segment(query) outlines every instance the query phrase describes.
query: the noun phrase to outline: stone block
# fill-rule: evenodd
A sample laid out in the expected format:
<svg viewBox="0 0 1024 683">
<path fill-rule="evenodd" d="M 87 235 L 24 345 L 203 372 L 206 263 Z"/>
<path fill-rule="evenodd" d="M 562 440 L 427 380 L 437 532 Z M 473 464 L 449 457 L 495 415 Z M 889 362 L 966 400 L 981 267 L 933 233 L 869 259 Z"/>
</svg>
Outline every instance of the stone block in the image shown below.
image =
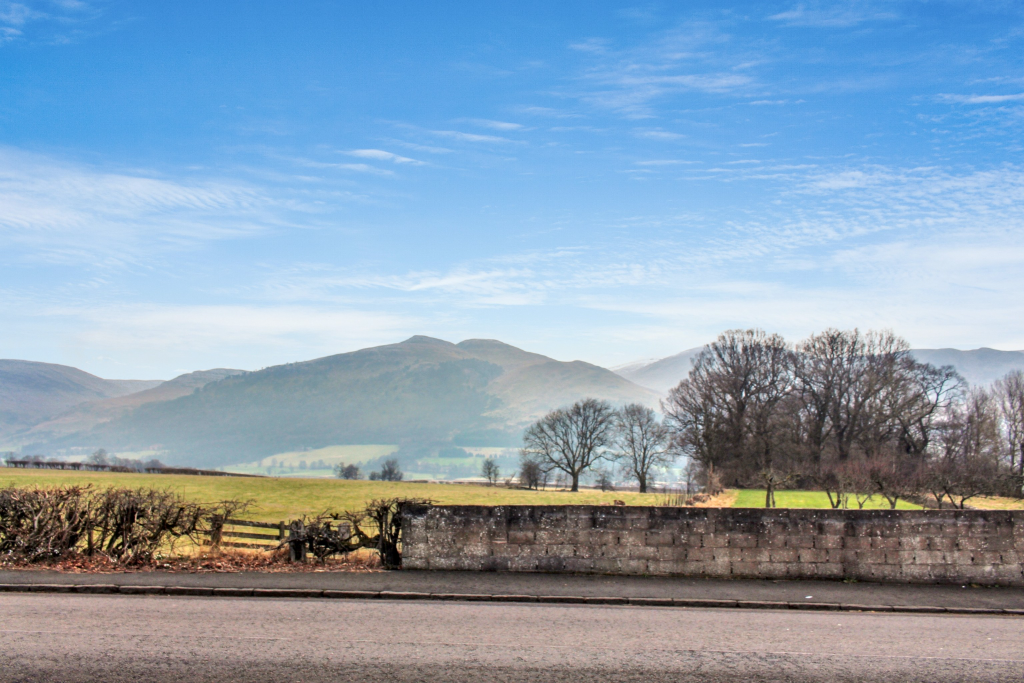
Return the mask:
<svg viewBox="0 0 1024 683">
<path fill-rule="evenodd" d="M 534 535 L 534 542 L 544 546 L 562 544 L 566 542 L 567 530 L 561 529 L 544 528 L 536 531 Z"/>
<path fill-rule="evenodd" d="M 862 550 L 856 551 L 853 561 L 859 564 L 866 565 L 883 565 L 887 563 L 886 554 L 886 550 L 873 550 Z"/>
<path fill-rule="evenodd" d="M 678 546 L 661 546 L 657 548 L 657 555 L 656 559 L 659 561 L 664 561 L 677 562 L 686 560 L 688 553 L 688 549 Z"/>
<path fill-rule="evenodd" d="M 756 534 L 741 533 L 729 534 L 727 541 L 730 548 L 756 548 L 758 538 Z"/>
<path fill-rule="evenodd" d="M 555 545 L 549 545 L 545 546 L 545 555 L 563 558 L 574 557 L 576 553 L 576 546 L 565 544 L 557 544 Z"/>
<path fill-rule="evenodd" d="M 780 549 L 774 549 L 770 551 L 770 563 L 783 563 L 794 562 L 798 560 L 798 556 L 799 550 L 795 548 L 784 548 Z"/>
<path fill-rule="evenodd" d="M 831 562 L 824 562 L 815 565 L 815 571 L 816 577 L 822 579 L 837 580 L 846 578 L 846 570 L 843 564 Z"/>
<path fill-rule="evenodd" d="M 786 548 L 814 548 L 814 536 L 788 536 L 786 539 Z"/>
<path fill-rule="evenodd" d="M 663 531 L 650 531 L 646 532 L 645 545 L 652 546 L 671 546 L 675 544 L 676 537 L 677 535 L 671 531 Z"/>
<path fill-rule="evenodd" d="M 535 532 L 531 530 L 512 530 L 510 529 L 507 534 L 507 541 L 511 544 L 531 544 L 535 543 Z"/>
<path fill-rule="evenodd" d="M 707 548 L 689 548 L 686 552 L 686 562 L 710 562 L 713 558 L 713 549 Z"/>
<path fill-rule="evenodd" d="M 622 545 L 637 546 L 642 546 L 646 545 L 647 532 L 640 530 L 623 530 L 618 533 L 617 538 L 617 542 Z"/>
<path fill-rule="evenodd" d="M 840 535 L 819 535 L 814 537 L 814 547 L 818 549 L 840 549 L 844 547 L 844 538 Z"/>
<path fill-rule="evenodd" d="M 843 547 L 852 550 L 866 550 L 871 548 L 871 538 L 863 536 L 848 536 L 843 539 Z"/>
<path fill-rule="evenodd" d="M 797 551 L 797 561 L 804 563 L 822 563 L 826 561 L 828 556 L 826 550 L 820 549 L 801 549 Z"/>
<path fill-rule="evenodd" d="M 902 537 L 898 539 L 898 548 L 901 550 L 927 550 L 929 538 L 922 536 L 911 536 L 907 537 Z"/>
<path fill-rule="evenodd" d="M 635 547 L 630 547 L 628 555 L 629 559 L 655 560 L 659 559 L 659 552 L 660 548 L 655 546 L 637 546 Z"/>
<path fill-rule="evenodd" d="M 783 548 L 787 547 L 786 542 L 786 536 L 782 534 L 776 534 L 767 534 L 758 537 L 757 543 L 757 547 L 764 548 Z"/>
<path fill-rule="evenodd" d="M 673 561 L 657 560 L 649 560 L 647 563 L 647 573 L 654 575 L 677 575 L 681 573 L 681 564 Z"/>
<path fill-rule="evenodd" d="M 784 579 L 789 577 L 787 571 L 788 567 L 786 562 L 774 562 L 758 563 L 757 568 L 757 575 L 762 578 L 769 579 Z"/>
<path fill-rule="evenodd" d="M 723 548 L 728 546 L 728 536 L 725 534 L 704 534 L 701 538 L 701 547 L 706 548 Z"/>
<path fill-rule="evenodd" d="M 738 561 L 731 563 L 731 575 L 738 578 L 759 578 L 759 562 L 752 562 Z"/>
<path fill-rule="evenodd" d="M 771 552 L 778 552 L 765 548 L 743 548 L 738 561 L 747 562 L 753 562 L 758 563 L 771 561 Z"/>
</svg>

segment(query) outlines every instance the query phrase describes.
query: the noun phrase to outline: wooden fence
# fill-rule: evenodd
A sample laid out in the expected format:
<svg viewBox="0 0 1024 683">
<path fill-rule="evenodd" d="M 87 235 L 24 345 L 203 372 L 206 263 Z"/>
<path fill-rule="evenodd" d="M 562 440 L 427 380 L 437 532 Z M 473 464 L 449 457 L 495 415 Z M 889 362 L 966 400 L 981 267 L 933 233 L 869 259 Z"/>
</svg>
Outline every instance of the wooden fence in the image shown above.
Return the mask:
<svg viewBox="0 0 1024 683">
<path fill-rule="evenodd" d="M 279 547 L 290 535 L 296 535 L 291 531 L 301 529 L 301 522 L 294 522 L 287 524 L 283 521 L 275 523 L 228 519 L 214 517 L 211 521 L 211 528 L 207 545 L 218 547 L 248 548 L 265 550 Z M 273 530 L 273 533 L 258 533 L 238 530 L 238 527 L 248 529 Z M 228 540 L 224 539 L 245 539 L 244 541 Z"/>
<path fill-rule="evenodd" d="M 289 523 L 282 521 L 275 523 L 220 518 L 215 516 L 211 519 L 209 539 L 204 545 L 208 547 L 225 547 L 270 550 L 280 548 L 285 544 L 289 549 L 289 557 L 292 562 L 305 561 L 309 547 L 305 526 L 302 520 L 296 520 Z M 347 521 L 338 525 L 337 531 L 346 535 L 350 533 Z M 238 529 L 272 530 L 273 533 L 256 533 L 252 531 Z M 330 532 L 330 523 L 326 527 Z"/>
</svg>

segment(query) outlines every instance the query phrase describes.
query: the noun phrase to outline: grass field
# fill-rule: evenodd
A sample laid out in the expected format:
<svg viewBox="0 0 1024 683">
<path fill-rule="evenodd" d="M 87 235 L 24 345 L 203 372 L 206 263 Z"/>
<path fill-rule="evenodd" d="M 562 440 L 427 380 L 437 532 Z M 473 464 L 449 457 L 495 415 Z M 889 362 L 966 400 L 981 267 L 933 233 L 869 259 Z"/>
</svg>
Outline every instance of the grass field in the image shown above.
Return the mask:
<svg viewBox="0 0 1024 683">
<path fill-rule="evenodd" d="M 821 491 L 795 491 L 785 490 L 776 492 L 775 496 L 777 508 L 790 508 L 828 509 L 831 507 L 827 495 Z M 766 490 L 754 490 L 744 489 L 739 491 L 733 507 L 764 507 Z M 874 496 L 865 503 L 864 509 L 889 509 L 890 505 L 887 500 L 879 496 Z M 921 509 L 921 506 L 899 500 L 896 509 Z M 850 503 L 853 508 L 858 507 L 852 499 Z"/>
<path fill-rule="evenodd" d="M 208 502 L 227 499 L 256 500 L 246 517 L 266 521 L 288 520 L 303 515 L 314 515 L 327 510 L 351 510 L 360 508 L 371 499 L 390 497 L 426 498 L 440 504 L 590 504 L 611 503 L 617 499 L 632 505 L 657 505 L 665 502 L 664 494 L 643 494 L 627 492 L 604 492 L 587 490 L 576 493 L 564 491 L 530 491 L 462 484 L 425 484 L 406 482 L 347 481 L 336 479 L 217 477 L 30 470 L 0 468 L 0 486 L 53 486 L 65 484 L 91 484 L 98 486 L 152 487 L 177 491 L 191 499 Z"/>
<path fill-rule="evenodd" d="M 441 504 L 599 504 L 622 500 L 629 505 L 663 505 L 667 503 L 666 495 L 585 490 L 577 493 L 553 490 L 529 491 L 465 484 L 428 484 L 405 482 L 346 481 L 337 479 L 219 477 L 29 470 L 0 467 L 0 486 L 53 486 L 65 484 L 90 484 L 101 487 L 111 486 L 150 487 L 176 490 L 191 499 L 209 502 L 227 499 L 255 500 L 254 504 L 247 514 L 247 518 L 268 521 L 288 520 L 303 515 L 314 515 L 327 510 L 356 510 L 373 498 L 392 497 L 426 498 Z M 826 494 L 815 491 L 777 491 L 776 500 L 779 507 L 828 509 L 829 505 Z M 715 501 L 734 507 L 764 507 L 764 490 L 729 490 Z M 1024 501 L 1006 498 L 976 498 L 967 502 L 973 507 L 991 509 L 1024 509 Z M 888 502 L 875 496 L 864 509 L 888 509 Z M 900 501 L 898 509 L 920 509 L 917 505 Z"/>
</svg>

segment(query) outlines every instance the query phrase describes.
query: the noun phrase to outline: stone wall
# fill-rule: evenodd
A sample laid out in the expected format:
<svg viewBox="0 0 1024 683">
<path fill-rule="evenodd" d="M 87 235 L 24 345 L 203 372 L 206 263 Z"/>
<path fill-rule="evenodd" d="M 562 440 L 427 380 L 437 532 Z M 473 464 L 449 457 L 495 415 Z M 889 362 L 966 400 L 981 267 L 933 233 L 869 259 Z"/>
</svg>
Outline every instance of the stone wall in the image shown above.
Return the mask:
<svg viewBox="0 0 1024 683">
<path fill-rule="evenodd" d="M 409 510 L 403 526 L 403 566 L 411 569 L 587 573 L 781 579 L 854 579 L 868 581 L 925 583 L 952 582 L 1024 586 L 1024 512 L 1008 511 L 730 509 L 694 508 L 583 506 L 424 506 Z"/>
</svg>

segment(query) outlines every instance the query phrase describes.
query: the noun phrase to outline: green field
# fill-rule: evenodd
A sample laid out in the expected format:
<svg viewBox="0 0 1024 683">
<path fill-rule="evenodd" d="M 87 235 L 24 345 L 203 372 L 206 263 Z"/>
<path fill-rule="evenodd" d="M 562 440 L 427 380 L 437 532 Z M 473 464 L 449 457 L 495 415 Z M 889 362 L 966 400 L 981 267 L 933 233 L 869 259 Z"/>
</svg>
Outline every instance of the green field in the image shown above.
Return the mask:
<svg viewBox="0 0 1024 683">
<path fill-rule="evenodd" d="M 191 499 L 208 502 L 227 499 L 256 500 L 246 517 L 263 521 L 287 520 L 303 515 L 314 515 L 327 510 L 352 510 L 360 508 L 371 499 L 386 497 L 426 498 L 440 504 L 609 504 L 618 499 L 632 505 L 662 505 L 666 497 L 662 494 L 644 494 L 625 492 L 582 491 L 577 493 L 565 491 L 529 491 L 477 485 L 398 482 L 347 481 L 336 479 L 221 477 L 80 472 L 0 468 L 0 486 L 52 486 L 64 484 L 92 484 L 98 486 L 150 487 L 176 490 Z"/>
<path fill-rule="evenodd" d="M 151 487 L 178 491 L 190 499 L 207 502 L 229 499 L 251 500 L 256 501 L 247 514 L 247 518 L 268 521 L 288 520 L 303 515 L 313 515 L 329 510 L 335 511 L 359 509 L 372 498 L 393 497 L 426 498 L 440 504 L 608 504 L 620 499 L 628 505 L 666 505 L 669 499 L 663 494 L 584 490 L 576 493 L 556 490 L 533 491 L 464 484 L 353 481 L 282 477 L 219 477 L 81 472 L 0 468 L 0 486 L 53 486 L 65 484 L 91 484 L 97 486 Z M 826 494 L 814 491 L 777 491 L 776 496 L 778 507 L 828 509 L 829 505 Z M 733 507 L 764 507 L 764 490 L 738 490 Z M 864 509 L 888 509 L 888 502 L 875 496 Z M 920 509 L 915 505 L 900 501 L 898 509 Z"/>
<path fill-rule="evenodd" d="M 831 507 L 826 493 L 819 491 L 800 491 L 784 490 L 776 492 L 775 497 L 777 508 L 788 508 L 828 509 Z M 747 508 L 754 507 L 764 507 L 766 494 L 765 490 L 740 489 L 734 506 Z M 889 509 L 890 505 L 887 500 L 879 496 L 873 496 L 864 504 L 864 509 Z M 896 509 L 921 509 L 921 506 L 899 500 Z M 851 498 L 850 507 L 857 509 L 857 504 Z"/>
</svg>

